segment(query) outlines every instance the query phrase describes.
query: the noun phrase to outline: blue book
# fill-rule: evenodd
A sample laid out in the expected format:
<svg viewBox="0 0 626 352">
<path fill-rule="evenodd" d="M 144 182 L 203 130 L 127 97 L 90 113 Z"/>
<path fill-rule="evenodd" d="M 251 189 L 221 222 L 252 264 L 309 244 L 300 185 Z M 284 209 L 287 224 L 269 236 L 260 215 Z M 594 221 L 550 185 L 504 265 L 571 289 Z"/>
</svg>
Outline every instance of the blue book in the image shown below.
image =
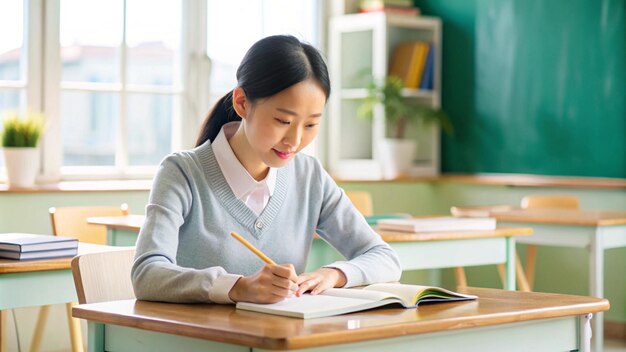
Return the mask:
<svg viewBox="0 0 626 352">
<path fill-rule="evenodd" d="M 78 252 L 78 248 L 65 248 L 67 249 L 46 250 L 25 252 L 0 250 L 0 258 L 19 260 L 44 259 L 56 258 L 67 257 L 72 257 L 76 256 Z"/>
<path fill-rule="evenodd" d="M 18 233 L 7 233 L 5 234 L 0 234 L 0 251 L 22 252 L 31 252 L 46 251 L 66 249 L 76 249 L 78 246 L 78 239 L 60 236 L 58 236 Z"/>
<path fill-rule="evenodd" d="M 421 81 L 419 87 L 420 89 L 431 90 L 433 89 L 434 64 L 434 48 L 432 43 L 430 43 L 428 48 L 428 52 L 425 66 Z"/>
</svg>

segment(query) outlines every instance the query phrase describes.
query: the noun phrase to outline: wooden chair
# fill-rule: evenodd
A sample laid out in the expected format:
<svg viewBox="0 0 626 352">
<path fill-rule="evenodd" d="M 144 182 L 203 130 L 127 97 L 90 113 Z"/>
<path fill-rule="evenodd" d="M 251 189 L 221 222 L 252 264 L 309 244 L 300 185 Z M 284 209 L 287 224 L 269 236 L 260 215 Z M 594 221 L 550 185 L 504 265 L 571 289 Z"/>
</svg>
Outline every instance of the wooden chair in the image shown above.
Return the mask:
<svg viewBox="0 0 626 352">
<path fill-rule="evenodd" d="M 135 248 L 125 248 L 107 252 L 91 253 L 80 255 L 74 258 L 71 263 L 73 276 L 79 301 L 82 304 L 116 300 L 131 299 L 135 298 L 130 274 L 135 252 Z"/>
<path fill-rule="evenodd" d="M 525 209 L 538 208 L 576 209 L 580 208 L 580 202 L 578 197 L 569 195 L 535 195 L 531 196 L 522 197 L 521 203 L 521 207 Z M 527 247 L 525 271 L 527 280 L 531 290 L 533 288 L 534 284 L 536 257 L 537 246 L 530 244 Z"/>
<path fill-rule="evenodd" d="M 90 217 L 103 216 L 120 216 L 129 215 L 127 203 L 120 206 L 63 207 L 57 208 L 53 207 L 49 209 L 52 227 L 52 231 L 54 235 L 76 238 L 81 242 L 100 244 L 106 244 L 106 227 L 97 225 L 87 224 L 86 219 Z M 80 321 L 72 317 L 71 310 L 74 303 L 67 303 L 66 308 L 71 339 L 72 351 L 77 352 L 83 352 L 83 345 L 80 327 Z M 48 317 L 50 306 L 42 306 L 39 312 L 35 329 L 31 344 L 30 351 L 39 351 L 41 344 L 46 322 Z"/>
<path fill-rule="evenodd" d="M 120 207 L 112 206 L 70 207 L 50 208 L 49 211 L 54 235 L 76 238 L 81 242 L 100 244 L 106 244 L 106 226 L 87 224 L 86 219 L 90 217 L 121 216 L 129 215 L 128 205 L 123 203 Z"/>
<path fill-rule="evenodd" d="M 374 212 L 373 211 L 373 203 L 372 198 L 370 193 L 365 191 L 346 191 L 345 193 L 352 202 L 359 212 L 365 216 L 372 216 Z"/>
<path fill-rule="evenodd" d="M 492 212 L 513 210 L 515 208 L 510 205 L 491 205 L 487 206 L 460 207 L 456 206 L 451 207 L 451 212 L 453 216 L 468 217 L 488 217 Z M 516 280 L 519 291 L 529 292 L 531 289 L 522 265 L 518 255 L 515 259 Z M 467 285 L 467 280 L 464 268 L 462 267 L 454 267 L 454 273 L 457 286 L 466 287 Z M 497 267 L 501 281 L 504 282 L 506 276 L 504 264 L 498 264 Z"/>
</svg>

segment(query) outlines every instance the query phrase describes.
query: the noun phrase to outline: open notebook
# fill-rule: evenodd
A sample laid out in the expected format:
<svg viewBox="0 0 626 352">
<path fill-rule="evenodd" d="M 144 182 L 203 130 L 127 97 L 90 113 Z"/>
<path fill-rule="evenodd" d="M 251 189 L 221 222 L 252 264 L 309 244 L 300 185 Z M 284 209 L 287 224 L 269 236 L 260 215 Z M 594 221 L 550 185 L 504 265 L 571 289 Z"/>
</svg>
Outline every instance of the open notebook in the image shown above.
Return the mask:
<svg viewBox="0 0 626 352">
<path fill-rule="evenodd" d="M 273 304 L 261 304 L 242 302 L 236 303 L 236 308 L 239 309 L 306 319 L 330 316 L 365 310 L 377 307 L 395 304 L 407 308 L 415 308 L 421 303 L 430 302 L 454 301 L 476 299 L 477 296 L 458 293 L 437 287 L 388 283 L 370 285 L 360 289 L 329 289 L 318 295 L 312 295 L 306 294 L 300 297 L 289 298 Z"/>
</svg>

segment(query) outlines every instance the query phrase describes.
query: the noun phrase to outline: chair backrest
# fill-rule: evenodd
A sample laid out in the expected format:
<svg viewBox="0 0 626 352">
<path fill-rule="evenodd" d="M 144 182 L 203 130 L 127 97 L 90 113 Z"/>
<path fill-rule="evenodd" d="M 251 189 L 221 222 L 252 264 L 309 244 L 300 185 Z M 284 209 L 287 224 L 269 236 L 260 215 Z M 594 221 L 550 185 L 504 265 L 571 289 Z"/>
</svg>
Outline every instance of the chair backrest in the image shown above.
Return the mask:
<svg viewBox="0 0 626 352">
<path fill-rule="evenodd" d="M 89 224 L 85 221 L 90 217 L 120 216 L 129 215 L 128 205 L 123 203 L 120 207 L 110 206 L 67 207 L 50 208 L 49 211 L 51 217 L 52 229 L 54 235 L 76 238 L 81 242 L 100 244 L 106 244 L 106 226 Z"/>
<path fill-rule="evenodd" d="M 129 299 L 135 298 L 130 275 L 135 253 L 135 248 L 128 248 L 120 247 L 111 251 L 82 254 L 72 259 L 71 266 L 79 303 L 94 303 L 106 301 Z"/>
<path fill-rule="evenodd" d="M 580 203 L 578 197 L 569 195 L 536 195 L 532 196 L 527 196 L 522 199 L 521 204 L 521 208 L 549 208 L 572 209 L 576 209 L 580 208 Z"/>
<path fill-rule="evenodd" d="M 365 191 L 346 191 L 345 193 L 362 215 L 367 216 L 373 216 L 373 203 L 372 198 L 370 193 Z"/>
</svg>

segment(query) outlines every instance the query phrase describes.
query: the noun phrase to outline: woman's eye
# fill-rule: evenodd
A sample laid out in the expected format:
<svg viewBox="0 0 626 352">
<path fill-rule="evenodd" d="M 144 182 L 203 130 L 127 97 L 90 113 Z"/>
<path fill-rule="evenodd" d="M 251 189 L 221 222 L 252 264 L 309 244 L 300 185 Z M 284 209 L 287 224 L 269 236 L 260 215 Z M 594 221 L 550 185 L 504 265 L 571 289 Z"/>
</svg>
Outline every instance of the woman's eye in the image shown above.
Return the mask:
<svg viewBox="0 0 626 352">
<path fill-rule="evenodd" d="M 305 126 L 308 128 L 314 128 L 318 126 L 318 124 L 309 124 Z"/>
<path fill-rule="evenodd" d="M 289 121 L 283 120 L 276 118 L 275 120 L 279 123 L 283 125 L 289 125 L 290 123 Z"/>
</svg>

